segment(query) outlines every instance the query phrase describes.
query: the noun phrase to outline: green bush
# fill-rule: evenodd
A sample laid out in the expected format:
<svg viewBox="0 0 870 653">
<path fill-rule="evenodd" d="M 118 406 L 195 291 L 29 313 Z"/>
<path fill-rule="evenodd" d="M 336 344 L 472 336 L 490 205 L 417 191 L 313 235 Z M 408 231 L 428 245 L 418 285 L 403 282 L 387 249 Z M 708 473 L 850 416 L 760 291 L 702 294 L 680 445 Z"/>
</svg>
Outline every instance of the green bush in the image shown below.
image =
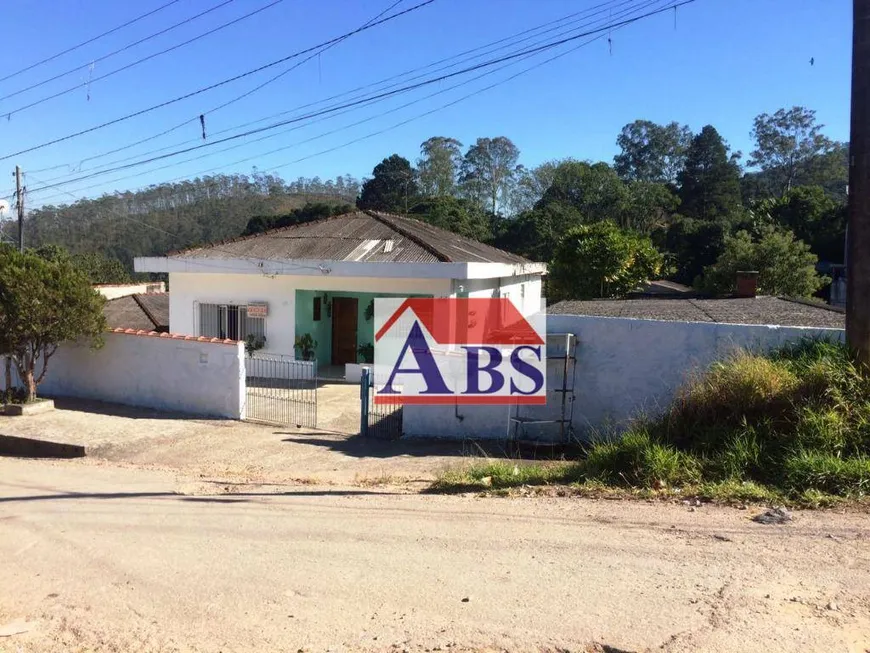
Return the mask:
<svg viewBox="0 0 870 653">
<path fill-rule="evenodd" d="M 814 490 L 842 496 L 858 496 L 866 494 L 870 488 L 870 458 L 863 456 L 848 458 L 840 458 L 834 455 L 815 451 L 798 451 L 789 456 L 784 463 L 785 486 L 795 492 L 802 492 L 806 490 Z"/>
<path fill-rule="evenodd" d="M 654 487 L 661 484 L 672 486 L 697 482 L 700 478 L 700 465 L 696 459 L 671 447 L 653 441 L 648 433 L 640 431 L 627 433 L 624 437 L 612 441 L 595 443 L 590 449 L 586 461 L 586 474 L 587 478 L 615 485 Z"/>
<path fill-rule="evenodd" d="M 657 482 L 673 484 L 701 481 L 714 484 L 751 482 L 782 489 L 796 496 L 810 490 L 848 496 L 864 493 L 869 485 L 868 460 L 870 456 L 870 377 L 856 366 L 846 346 L 822 340 L 809 340 L 787 346 L 764 357 L 744 351 L 711 366 L 707 372 L 692 379 L 678 394 L 676 399 L 662 417 L 640 423 L 620 440 L 594 445 L 588 453 L 588 475 L 611 484 L 649 487 Z"/>
</svg>

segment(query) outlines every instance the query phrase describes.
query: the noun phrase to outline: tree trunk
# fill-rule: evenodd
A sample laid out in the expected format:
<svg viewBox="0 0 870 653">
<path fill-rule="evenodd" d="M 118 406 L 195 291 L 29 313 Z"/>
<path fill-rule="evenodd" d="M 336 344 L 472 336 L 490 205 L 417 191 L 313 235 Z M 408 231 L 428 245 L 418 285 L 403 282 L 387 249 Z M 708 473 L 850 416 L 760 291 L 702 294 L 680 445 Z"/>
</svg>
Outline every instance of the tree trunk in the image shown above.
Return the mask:
<svg viewBox="0 0 870 653">
<path fill-rule="evenodd" d="M 24 381 L 27 392 L 27 397 L 26 401 L 29 402 L 36 401 L 37 386 L 32 369 L 25 370 Z"/>
<path fill-rule="evenodd" d="M 10 401 L 12 397 L 13 388 L 12 387 L 12 363 L 11 358 L 7 356 L 5 359 L 5 395 L 6 401 Z"/>
</svg>

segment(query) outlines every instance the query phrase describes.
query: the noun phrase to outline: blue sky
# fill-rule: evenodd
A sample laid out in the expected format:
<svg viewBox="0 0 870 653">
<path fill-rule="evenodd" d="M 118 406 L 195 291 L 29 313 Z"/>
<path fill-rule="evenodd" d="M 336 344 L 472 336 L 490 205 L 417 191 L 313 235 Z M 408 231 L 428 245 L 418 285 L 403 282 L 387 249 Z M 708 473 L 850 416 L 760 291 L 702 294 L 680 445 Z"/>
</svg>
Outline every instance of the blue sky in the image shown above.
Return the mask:
<svg viewBox="0 0 870 653">
<path fill-rule="evenodd" d="M 815 109 L 828 137 L 848 139 L 851 14 L 850 0 L 697 0 L 691 4 L 613 31 L 600 39 L 500 85 L 441 110 L 434 109 L 580 44 L 581 40 L 451 90 L 474 75 L 457 78 L 319 122 L 254 143 L 256 136 L 31 195 L 31 205 L 66 202 L 108 191 L 130 189 L 205 172 L 250 172 L 254 165 L 287 178 L 369 174 L 374 165 L 394 151 L 415 161 L 422 141 L 433 135 L 453 136 L 467 145 L 482 136 L 508 135 L 521 150 L 521 162 L 528 166 L 561 157 L 611 161 L 620 127 L 636 119 L 683 122 L 695 130 L 713 123 L 734 148 L 749 153 L 753 116 L 798 104 Z M 626 12 L 669 5 L 666 0 L 450 0 L 436 0 L 432 4 L 351 38 L 250 96 L 218 112 L 209 111 L 293 65 L 298 59 L 207 93 L 93 133 L 0 162 L 11 172 L 17 162 L 27 173 L 28 188 L 87 174 L 89 169 L 184 142 L 186 147 L 202 144 L 198 122 L 134 148 L 81 163 L 85 159 L 153 135 L 205 112 L 209 134 L 351 90 L 577 12 L 605 4 L 598 14 L 577 17 L 593 28 Z M 0 157 L 187 93 L 355 29 L 390 6 L 396 0 L 286 0 L 224 30 L 111 77 L 84 87 L 90 61 L 218 4 L 223 0 L 181 0 L 144 20 L 53 61 L 0 82 L 0 97 L 80 65 L 76 73 L 0 102 Z M 26 0 L 5 6 L 4 76 L 161 5 L 168 0 Z M 267 4 L 272 0 L 235 0 L 205 16 L 93 66 L 96 76 L 198 35 Z M 78 83 L 81 87 L 65 96 L 16 113 L 17 108 Z M 411 7 L 421 0 L 403 0 L 391 13 Z M 3 196 L 13 189 L 11 175 L 0 189 Z M 346 146 L 348 142 L 378 131 L 384 132 Z M 207 159 L 177 163 L 207 153 Z"/>
</svg>

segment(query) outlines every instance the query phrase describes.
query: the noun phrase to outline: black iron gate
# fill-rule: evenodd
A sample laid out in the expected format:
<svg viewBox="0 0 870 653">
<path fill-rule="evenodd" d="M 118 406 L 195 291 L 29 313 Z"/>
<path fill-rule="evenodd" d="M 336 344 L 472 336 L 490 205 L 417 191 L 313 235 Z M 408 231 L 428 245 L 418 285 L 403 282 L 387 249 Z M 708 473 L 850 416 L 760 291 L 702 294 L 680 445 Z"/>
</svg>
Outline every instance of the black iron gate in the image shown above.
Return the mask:
<svg viewBox="0 0 870 653">
<path fill-rule="evenodd" d="M 397 401 L 384 402 L 385 395 L 380 395 L 380 402 L 375 402 L 376 389 L 371 370 L 364 368 L 361 375 L 360 391 L 361 417 L 360 433 L 364 436 L 385 439 L 396 439 L 402 436 L 403 430 L 403 405 Z"/>
<path fill-rule="evenodd" d="M 317 419 L 317 388 L 318 382 L 316 361 L 300 361 L 268 354 L 255 354 L 246 358 L 246 419 L 249 420 L 285 426 L 316 427 Z"/>
</svg>

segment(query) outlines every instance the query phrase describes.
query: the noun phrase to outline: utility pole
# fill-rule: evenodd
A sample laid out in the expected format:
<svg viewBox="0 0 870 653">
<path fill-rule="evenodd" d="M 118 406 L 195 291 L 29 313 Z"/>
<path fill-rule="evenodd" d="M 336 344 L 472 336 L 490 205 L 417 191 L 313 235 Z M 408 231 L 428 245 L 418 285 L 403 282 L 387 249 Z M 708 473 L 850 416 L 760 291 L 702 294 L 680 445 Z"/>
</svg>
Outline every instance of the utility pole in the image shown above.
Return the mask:
<svg viewBox="0 0 870 653">
<path fill-rule="evenodd" d="M 860 362 L 870 368 L 870 0 L 853 0 L 853 37 L 851 119 L 848 215 L 846 336 L 848 345 L 855 351 Z"/>
<path fill-rule="evenodd" d="M 20 253 L 24 253 L 24 198 L 21 183 L 21 171 L 20 167 L 16 165 L 15 171 L 16 185 L 17 212 L 18 220 L 18 244 Z"/>
</svg>

